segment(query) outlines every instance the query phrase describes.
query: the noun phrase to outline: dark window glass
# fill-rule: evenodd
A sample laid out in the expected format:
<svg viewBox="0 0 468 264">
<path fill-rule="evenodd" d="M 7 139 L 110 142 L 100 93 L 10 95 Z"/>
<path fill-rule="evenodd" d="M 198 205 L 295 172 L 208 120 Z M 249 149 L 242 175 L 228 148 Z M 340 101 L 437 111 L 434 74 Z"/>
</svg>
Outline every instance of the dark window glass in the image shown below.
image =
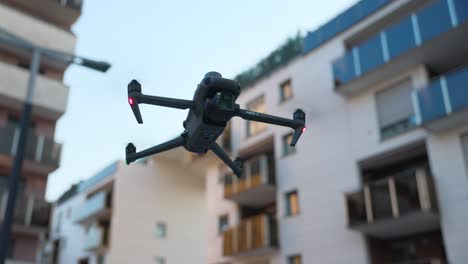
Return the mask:
<svg viewBox="0 0 468 264">
<path fill-rule="evenodd" d="M 288 80 L 284 82 L 280 85 L 280 101 L 283 102 L 291 98 L 292 98 L 293 94 L 292 88 L 292 84 L 291 80 Z"/>
<path fill-rule="evenodd" d="M 338 86 L 346 83 L 352 80 L 356 77 L 356 73 L 354 65 L 354 61 L 352 52 L 348 52 L 347 54 L 333 62 L 333 66 L 334 80 L 336 86 Z"/>
<path fill-rule="evenodd" d="M 294 256 L 289 256 L 288 259 L 288 264 L 302 264 L 302 259 L 301 255 L 292 255 Z"/>
<path fill-rule="evenodd" d="M 387 180 L 380 181 L 370 184 L 370 189 L 372 204 L 372 209 L 373 215 L 375 219 L 385 219 L 393 217 L 393 213 L 391 204 L 389 184 Z"/>
<path fill-rule="evenodd" d="M 218 222 L 218 230 L 219 234 L 221 234 L 229 228 L 229 219 L 228 215 L 223 215 L 219 217 Z"/>
<path fill-rule="evenodd" d="M 418 97 L 422 122 L 430 121 L 444 116 L 446 115 L 446 111 L 442 93 L 441 85 L 440 84 L 440 80 L 437 79 L 431 83 L 425 88 L 418 91 Z"/>
<path fill-rule="evenodd" d="M 460 24 L 468 20 L 468 1 L 464 0 L 454 0 L 454 3 L 457 16 L 459 24 Z"/>
<path fill-rule="evenodd" d="M 297 190 L 293 191 L 292 191 L 286 194 L 286 215 L 289 216 L 294 216 L 299 214 L 299 201 L 298 194 Z"/>
</svg>

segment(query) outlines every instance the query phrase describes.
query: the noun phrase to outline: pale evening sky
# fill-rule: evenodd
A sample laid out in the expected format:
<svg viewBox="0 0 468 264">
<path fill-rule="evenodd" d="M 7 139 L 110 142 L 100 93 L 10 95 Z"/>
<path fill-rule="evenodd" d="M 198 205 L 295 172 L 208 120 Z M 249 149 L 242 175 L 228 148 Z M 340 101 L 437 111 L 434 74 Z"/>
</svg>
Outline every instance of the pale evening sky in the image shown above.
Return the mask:
<svg viewBox="0 0 468 264">
<path fill-rule="evenodd" d="M 78 38 L 76 53 L 91 58 L 109 61 L 113 66 L 106 75 L 72 65 L 66 72 L 65 83 L 71 87 L 67 112 L 58 122 L 55 140 L 64 144 L 61 167 L 48 178 L 47 199 L 54 200 L 72 184 L 88 178 L 112 161 L 124 158 L 124 148 L 128 142 L 133 142 L 140 150 L 162 142 L 175 136 L 182 131 L 182 124 L 187 112 L 159 107 L 141 106 L 145 124 L 138 126 L 127 103 L 127 85 L 130 80 L 137 79 L 142 83 L 144 93 L 163 96 L 191 99 L 197 84 L 206 72 L 215 70 L 230 78 L 253 65 L 279 45 L 289 36 L 294 36 L 299 30 L 303 33 L 313 30 L 357 1 L 355 0 L 294 0 L 290 1 L 270 0 L 249 1 L 245 0 L 227 1 L 203 0 L 197 1 L 109 0 L 85 1 L 82 15 L 72 30 Z"/>
</svg>

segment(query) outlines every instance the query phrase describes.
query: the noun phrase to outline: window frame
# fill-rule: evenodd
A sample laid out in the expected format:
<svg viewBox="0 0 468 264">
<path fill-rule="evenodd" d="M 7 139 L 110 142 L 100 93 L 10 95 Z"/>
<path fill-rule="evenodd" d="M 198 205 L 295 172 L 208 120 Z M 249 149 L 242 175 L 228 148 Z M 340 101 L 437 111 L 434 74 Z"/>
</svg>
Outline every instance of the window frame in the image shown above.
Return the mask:
<svg viewBox="0 0 468 264">
<path fill-rule="evenodd" d="M 292 254 L 294 255 L 289 255 L 287 258 L 287 263 L 290 264 L 296 264 L 295 262 L 296 258 L 299 258 L 299 264 L 302 264 L 303 260 L 302 262 L 302 255 L 300 254 Z"/>
<path fill-rule="evenodd" d="M 299 197 L 299 193 L 298 189 L 294 189 L 285 193 L 285 202 L 286 200 L 285 209 L 285 216 L 289 218 L 290 217 L 294 217 L 300 215 L 301 212 L 300 207 Z M 296 206 L 297 210 L 294 212 L 292 211 L 292 207 L 291 198 L 294 194 L 296 197 L 296 201 L 297 205 Z"/>
<path fill-rule="evenodd" d="M 280 103 L 283 103 L 288 101 L 292 99 L 294 96 L 292 81 L 292 80 L 293 79 L 289 78 L 288 79 L 284 81 L 279 85 L 280 95 Z M 290 95 L 289 97 L 285 97 L 284 89 L 288 84 L 290 91 Z"/>
<path fill-rule="evenodd" d="M 255 137 L 263 132 L 267 130 L 267 124 L 259 122 L 247 120 L 246 123 L 246 137 L 249 138 Z M 248 102 L 246 106 L 247 110 L 251 111 L 260 112 L 255 109 L 254 109 L 253 105 L 258 105 L 261 103 L 263 103 L 265 110 L 265 111 L 259 113 L 265 113 L 266 111 L 266 98 L 264 94 L 261 94 Z M 254 122 L 259 123 L 260 129 L 254 133 L 253 132 L 251 128 L 251 126 Z"/>
<path fill-rule="evenodd" d="M 164 239 L 168 237 L 168 232 L 167 223 L 163 221 L 158 221 L 156 222 L 155 233 L 155 237 L 159 239 Z M 159 233 L 160 229 L 162 232 L 163 233 Z M 162 229 L 159 228 L 163 227 L 162 228 Z"/>
<path fill-rule="evenodd" d="M 219 215 L 218 218 L 218 235 L 222 235 L 228 228 L 229 230 L 229 214 L 226 213 L 226 214 Z M 224 230 L 221 229 L 221 219 L 224 219 L 222 218 L 226 219 L 226 225 Z"/>
</svg>

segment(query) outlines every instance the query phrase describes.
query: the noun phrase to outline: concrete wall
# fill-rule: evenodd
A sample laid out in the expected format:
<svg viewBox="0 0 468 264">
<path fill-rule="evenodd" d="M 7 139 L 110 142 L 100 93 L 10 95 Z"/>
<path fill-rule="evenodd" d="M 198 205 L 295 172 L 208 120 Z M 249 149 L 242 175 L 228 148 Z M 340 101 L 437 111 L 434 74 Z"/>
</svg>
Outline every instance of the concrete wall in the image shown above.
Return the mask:
<svg viewBox="0 0 468 264">
<path fill-rule="evenodd" d="M 154 263 L 156 257 L 164 257 L 168 263 L 206 263 L 206 246 L 207 218 L 205 206 L 204 181 L 203 176 L 177 162 L 171 161 L 158 160 L 150 163 L 146 166 L 138 163 L 131 166 L 122 165 L 115 178 L 114 193 L 111 226 L 110 249 L 106 257 L 106 263 L 116 264 L 121 263 Z M 157 238 L 155 234 L 156 222 L 163 222 L 167 224 L 167 238 Z"/>
<path fill-rule="evenodd" d="M 468 131 L 468 125 L 463 128 L 436 134 L 431 134 L 428 138 L 427 142 L 432 170 L 436 185 L 443 235 L 449 263 L 458 264 L 466 263 L 468 259 L 468 183 L 468 173 L 465 165 L 461 142 L 462 135 Z"/>
</svg>

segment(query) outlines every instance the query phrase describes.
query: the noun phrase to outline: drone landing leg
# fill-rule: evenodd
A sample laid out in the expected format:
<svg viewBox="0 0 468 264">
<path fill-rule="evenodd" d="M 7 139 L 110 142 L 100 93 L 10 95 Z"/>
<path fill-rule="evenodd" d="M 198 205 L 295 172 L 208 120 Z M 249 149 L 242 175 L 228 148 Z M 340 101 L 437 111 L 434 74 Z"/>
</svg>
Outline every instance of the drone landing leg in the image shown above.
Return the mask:
<svg viewBox="0 0 468 264">
<path fill-rule="evenodd" d="M 136 150 L 135 146 L 131 143 L 127 145 L 126 150 L 126 163 L 129 164 L 139 159 L 156 154 L 176 148 L 184 145 L 186 141 L 185 137 L 181 136 L 178 137 L 174 139 L 158 145 L 142 151 L 140 152 L 136 152 Z"/>
<path fill-rule="evenodd" d="M 238 164 L 230 159 L 230 158 L 224 150 L 216 143 L 214 143 L 211 147 L 211 149 L 225 164 L 231 168 L 234 173 L 235 174 L 239 177 L 241 176 L 242 172 L 242 167 Z"/>
</svg>

